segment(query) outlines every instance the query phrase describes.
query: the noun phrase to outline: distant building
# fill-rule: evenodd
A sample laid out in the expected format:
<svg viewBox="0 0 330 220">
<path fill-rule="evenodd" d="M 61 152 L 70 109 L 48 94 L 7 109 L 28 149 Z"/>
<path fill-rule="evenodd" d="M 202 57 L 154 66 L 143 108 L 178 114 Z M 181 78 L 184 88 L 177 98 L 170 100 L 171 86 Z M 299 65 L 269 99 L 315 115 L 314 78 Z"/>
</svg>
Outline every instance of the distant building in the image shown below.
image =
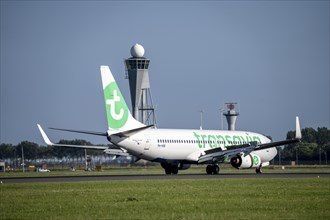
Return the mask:
<svg viewBox="0 0 330 220">
<path fill-rule="evenodd" d="M 228 125 L 228 130 L 232 130 L 233 131 L 235 130 L 235 126 L 237 117 L 239 114 L 238 108 L 238 104 L 235 102 L 227 102 L 229 103 L 225 103 L 226 111 L 222 114 L 226 117 Z"/>
<path fill-rule="evenodd" d="M 149 76 L 148 69 L 150 61 L 144 57 L 144 49 L 140 44 L 135 44 L 130 50 L 132 57 L 125 60 L 126 73 L 126 77 L 129 81 L 133 117 L 143 123 L 147 125 L 156 124 L 156 120 L 154 108 L 152 101 L 152 96 L 151 96 Z"/>
</svg>

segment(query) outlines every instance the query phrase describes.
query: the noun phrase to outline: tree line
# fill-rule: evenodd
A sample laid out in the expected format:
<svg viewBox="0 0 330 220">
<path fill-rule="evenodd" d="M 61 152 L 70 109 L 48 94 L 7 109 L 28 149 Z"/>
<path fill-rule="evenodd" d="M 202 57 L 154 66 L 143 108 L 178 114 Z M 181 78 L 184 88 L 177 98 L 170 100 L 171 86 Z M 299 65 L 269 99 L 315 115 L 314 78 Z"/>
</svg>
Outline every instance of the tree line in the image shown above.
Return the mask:
<svg viewBox="0 0 330 220">
<path fill-rule="evenodd" d="M 57 158 L 68 157 L 74 158 L 79 157 L 85 157 L 85 150 L 81 148 L 58 147 L 50 146 L 44 146 L 28 141 L 21 141 L 18 145 L 6 144 L 0 144 L 0 159 L 13 159 L 22 157 L 22 150 L 24 155 L 24 159 L 29 160 L 33 160 L 37 159 L 57 157 Z M 94 145 L 89 142 L 85 140 L 79 140 L 60 140 L 57 144 L 81 145 Z M 88 149 L 88 155 L 100 155 L 104 152 L 99 150 L 94 150 Z"/>
<path fill-rule="evenodd" d="M 279 154 L 274 160 L 291 161 L 328 161 L 330 153 L 330 130 L 325 127 L 320 127 L 315 130 L 314 128 L 306 128 L 302 129 L 302 142 L 295 145 L 288 145 L 283 148 L 279 147 Z M 37 159 L 57 157 L 57 158 L 68 157 L 74 158 L 79 157 L 84 157 L 85 153 L 85 149 L 79 148 L 57 147 L 39 145 L 35 143 L 27 141 L 23 141 L 16 145 L 2 143 L 0 146 L 0 160 L 9 159 L 16 159 L 22 157 L 22 148 L 24 152 L 24 158 L 27 160 L 33 160 Z M 62 140 L 57 143 L 61 144 L 82 145 L 94 145 L 86 140 Z M 103 151 L 97 150 L 92 150 L 88 149 L 88 155 L 99 155 L 103 154 Z M 289 131 L 287 134 L 287 139 L 295 138 L 295 131 Z"/>
<path fill-rule="evenodd" d="M 301 143 L 294 145 L 288 145 L 283 149 L 279 149 L 281 152 L 281 156 L 283 160 L 292 161 L 322 161 L 326 162 L 329 160 L 330 150 L 330 130 L 325 127 L 319 127 L 315 130 L 314 128 L 306 128 L 302 129 L 301 134 L 302 132 L 302 138 Z M 287 134 L 287 139 L 291 139 L 295 137 L 295 131 L 289 131 Z"/>
</svg>

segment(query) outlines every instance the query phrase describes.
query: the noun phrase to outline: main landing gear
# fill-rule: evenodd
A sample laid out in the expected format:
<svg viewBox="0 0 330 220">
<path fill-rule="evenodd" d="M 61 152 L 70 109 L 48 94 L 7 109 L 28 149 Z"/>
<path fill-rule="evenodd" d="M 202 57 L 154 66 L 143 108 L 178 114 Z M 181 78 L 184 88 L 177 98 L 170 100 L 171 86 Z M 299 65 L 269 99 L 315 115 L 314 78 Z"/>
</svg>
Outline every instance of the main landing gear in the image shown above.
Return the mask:
<svg viewBox="0 0 330 220">
<path fill-rule="evenodd" d="M 172 163 L 174 164 L 162 163 L 161 164 L 161 165 L 165 171 L 165 172 L 167 175 L 174 174 L 178 174 L 178 170 L 179 170 L 178 164 Z"/>
<path fill-rule="evenodd" d="M 211 165 L 207 165 L 206 169 L 206 173 L 209 174 L 218 174 L 220 169 L 218 165 L 217 164 L 213 164 Z"/>
<path fill-rule="evenodd" d="M 262 174 L 262 167 L 261 166 L 256 168 L 256 173 L 258 174 Z"/>
<path fill-rule="evenodd" d="M 173 165 L 171 166 L 170 166 L 165 169 L 165 173 L 169 175 L 170 174 L 178 174 L 178 166 L 174 165 Z"/>
</svg>

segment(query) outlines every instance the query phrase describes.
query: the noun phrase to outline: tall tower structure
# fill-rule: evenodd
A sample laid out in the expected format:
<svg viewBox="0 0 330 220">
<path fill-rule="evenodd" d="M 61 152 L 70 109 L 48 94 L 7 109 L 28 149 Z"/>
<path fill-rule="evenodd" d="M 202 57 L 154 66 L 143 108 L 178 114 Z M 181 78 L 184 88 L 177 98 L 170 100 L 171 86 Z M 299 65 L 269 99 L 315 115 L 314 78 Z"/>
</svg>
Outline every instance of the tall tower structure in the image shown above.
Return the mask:
<svg viewBox="0 0 330 220">
<path fill-rule="evenodd" d="M 228 130 L 235 130 L 235 126 L 237 117 L 239 115 L 238 104 L 235 102 L 229 102 L 224 104 L 227 110 L 223 113 L 224 117 L 225 115 L 227 120 L 228 126 Z"/>
<path fill-rule="evenodd" d="M 125 59 L 126 77 L 129 81 L 133 117 L 143 123 L 147 125 L 156 124 L 156 120 L 155 115 L 150 88 L 150 84 L 148 70 L 150 60 L 145 58 L 144 55 L 145 50 L 141 45 L 135 44 L 130 50 L 132 58 Z"/>
</svg>

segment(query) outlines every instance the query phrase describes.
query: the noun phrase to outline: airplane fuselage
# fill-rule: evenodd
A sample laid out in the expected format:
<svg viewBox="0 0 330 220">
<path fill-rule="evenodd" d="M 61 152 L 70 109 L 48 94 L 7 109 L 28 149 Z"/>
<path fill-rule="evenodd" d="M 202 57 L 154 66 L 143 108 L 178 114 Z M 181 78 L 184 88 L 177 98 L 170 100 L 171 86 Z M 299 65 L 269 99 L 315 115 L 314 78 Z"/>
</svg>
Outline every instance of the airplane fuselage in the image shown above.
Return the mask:
<svg viewBox="0 0 330 220">
<path fill-rule="evenodd" d="M 204 151 L 216 148 L 221 148 L 222 150 L 226 150 L 228 146 L 232 146 L 246 144 L 252 142 L 256 142 L 259 144 L 269 143 L 270 141 L 266 136 L 257 133 L 242 131 L 229 131 L 207 130 L 174 129 L 173 129 L 147 129 L 129 137 L 124 137 L 112 136 L 110 141 L 114 144 L 127 150 L 131 154 L 139 158 L 151 161 L 161 162 L 164 161 L 176 161 L 184 163 L 189 163 L 193 164 L 198 162 L 198 159 Z M 274 158 L 277 154 L 276 148 L 270 148 L 262 150 L 252 152 L 261 158 L 261 163 L 268 162 Z"/>
</svg>

